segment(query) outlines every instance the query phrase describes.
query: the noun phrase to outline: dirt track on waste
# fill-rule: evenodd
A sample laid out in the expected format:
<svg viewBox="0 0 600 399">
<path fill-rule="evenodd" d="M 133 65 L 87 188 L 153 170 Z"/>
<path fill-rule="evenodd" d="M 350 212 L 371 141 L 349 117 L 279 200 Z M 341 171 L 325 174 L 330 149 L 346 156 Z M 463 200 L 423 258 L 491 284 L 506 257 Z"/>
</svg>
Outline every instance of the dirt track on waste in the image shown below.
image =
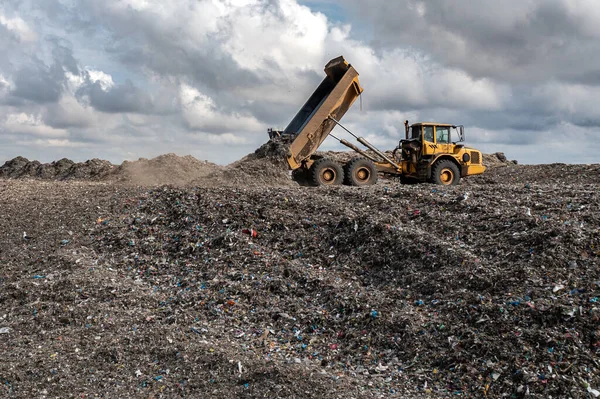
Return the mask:
<svg viewBox="0 0 600 399">
<path fill-rule="evenodd" d="M 448 189 L 428 184 L 406 185 L 383 179 L 373 188 L 315 188 L 293 186 L 285 173 L 275 176 L 283 183 L 227 187 L 198 184 L 186 187 L 139 187 L 112 182 L 0 180 L 0 352 L 0 397 L 276 397 L 317 398 L 380 397 L 587 397 L 600 387 L 600 309 L 600 214 L 600 165 L 501 166 Z"/>
</svg>

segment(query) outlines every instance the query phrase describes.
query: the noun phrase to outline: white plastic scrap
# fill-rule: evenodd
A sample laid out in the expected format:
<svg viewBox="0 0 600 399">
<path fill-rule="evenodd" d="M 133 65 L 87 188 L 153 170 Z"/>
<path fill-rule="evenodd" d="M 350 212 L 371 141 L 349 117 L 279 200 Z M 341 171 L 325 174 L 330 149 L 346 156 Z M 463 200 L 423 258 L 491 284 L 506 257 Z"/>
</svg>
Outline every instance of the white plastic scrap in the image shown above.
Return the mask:
<svg viewBox="0 0 600 399">
<path fill-rule="evenodd" d="M 379 363 L 377 367 L 374 369 L 379 372 L 383 372 L 388 370 L 389 366 L 385 366 L 380 363 Z"/>
<path fill-rule="evenodd" d="M 0 328 L 0 334 L 6 334 L 10 333 L 11 329 L 8 327 L 2 327 L 4 328 Z"/>
<path fill-rule="evenodd" d="M 564 289 L 565 287 L 564 285 L 560 284 L 559 284 L 555 286 L 552 291 L 554 292 L 552 293 L 557 293 L 559 291 Z"/>
<path fill-rule="evenodd" d="M 591 388 L 590 384 L 586 381 L 585 380 L 581 380 L 588 393 L 592 394 L 595 397 L 599 397 L 600 395 L 600 391 L 599 391 L 595 389 Z"/>
</svg>

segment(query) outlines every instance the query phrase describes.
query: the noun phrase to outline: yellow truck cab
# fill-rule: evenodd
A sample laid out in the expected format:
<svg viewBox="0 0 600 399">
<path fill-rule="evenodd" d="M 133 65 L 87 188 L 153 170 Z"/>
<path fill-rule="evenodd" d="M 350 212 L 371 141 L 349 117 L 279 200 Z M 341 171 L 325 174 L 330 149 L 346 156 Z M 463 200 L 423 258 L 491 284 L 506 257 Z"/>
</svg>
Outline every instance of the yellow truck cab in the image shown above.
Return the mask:
<svg viewBox="0 0 600 399">
<path fill-rule="evenodd" d="M 401 141 L 398 149 L 402 150 L 401 160 L 402 164 L 402 175 L 406 180 L 431 181 L 438 184 L 447 185 L 457 184 L 461 177 L 485 173 L 486 167 L 482 163 L 482 156 L 480 151 L 467 147 L 460 143 L 464 141 L 464 127 L 449 124 L 428 122 L 415 123 L 409 127 L 408 120 L 405 124 L 406 130 L 406 139 Z"/>
</svg>

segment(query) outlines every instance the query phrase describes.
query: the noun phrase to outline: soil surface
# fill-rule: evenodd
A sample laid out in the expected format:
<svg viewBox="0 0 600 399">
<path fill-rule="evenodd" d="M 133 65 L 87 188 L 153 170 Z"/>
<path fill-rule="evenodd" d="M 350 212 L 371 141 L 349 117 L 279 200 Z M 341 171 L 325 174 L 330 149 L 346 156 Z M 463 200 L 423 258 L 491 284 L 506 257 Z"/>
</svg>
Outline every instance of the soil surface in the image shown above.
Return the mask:
<svg viewBox="0 0 600 399">
<path fill-rule="evenodd" d="M 64 161 L 53 165 L 58 181 L 37 174 L 32 179 L 3 167 L 0 182 L 0 383 L 0 397 L 169 397 L 422 398 L 486 397 L 593 398 L 600 387 L 600 193 L 600 165 L 519 165 L 497 156 L 483 158 L 491 167 L 484 175 L 464 179 L 460 185 L 448 188 L 428 184 L 406 185 L 386 179 L 371 187 L 300 187 L 291 180 L 276 148 L 265 148 L 225 168 L 184 157 L 137 161 L 147 169 L 185 167 L 172 172 L 182 186 L 154 186 L 163 180 L 140 180 L 116 177 L 136 174 L 138 166 L 111 166 L 109 180 L 98 171 L 76 178 L 63 171 L 73 169 Z M 28 163 L 18 159 L 21 171 Z"/>
</svg>

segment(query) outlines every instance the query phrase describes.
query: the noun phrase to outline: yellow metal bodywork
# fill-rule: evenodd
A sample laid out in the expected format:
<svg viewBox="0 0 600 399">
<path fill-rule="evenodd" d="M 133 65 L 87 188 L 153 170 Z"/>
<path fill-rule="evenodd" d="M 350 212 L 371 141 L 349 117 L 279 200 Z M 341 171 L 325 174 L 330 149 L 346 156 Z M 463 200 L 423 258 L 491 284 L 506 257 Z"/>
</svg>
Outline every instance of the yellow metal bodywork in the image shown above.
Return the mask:
<svg viewBox="0 0 600 399">
<path fill-rule="evenodd" d="M 358 98 L 363 91 L 358 78 L 359 74 L 342 56 L 330 61 L 324 68 L 326 76 L 288 126 L 282 133 L 290 135 L 294 138 L 290 145 L 286 158 L 291 170 L 302 168 L 309 169 L 315 161 L 311 158 L 339 121 Z M 431 179 L 431 168 L 441 159 L 449 159 L 455 163 L 461 177 L 483 173 L 487 169 L 482 164 L 482 152 L 450 142 L 450 132 L 454 125 L 439 123 L 423 122 L 411 125 L 412 129 L 421 129 L 419 149 L 414 152 L 419 154 L 411 159 L 394 160 L 387 158 L 380 153 L 381 162 L 373 162 L 379 172 L 409 177 L 422 181 Z M 341 139 L 342 144 L 346 145 L 366 157 L 375 161 L 355 146 Z M 359 142 L 364 139 L 356 137 Z M 448 136 L 443 136 L 446 131 Z M 374 149 L 363 142 L 369 148 Z"/>
<path fill-rule="evenodd" d="M 459 168 L 461 177 L 483 174 L 487 168 L 482 163 L 482 156 L 481 151 L 458 144 L 452 143 L 449 136 L 444 142 L 437 139 L 444 136 L 441 131 L 450 131 L 454 125 L 449 124 L 429 122 L 424 122 L 411 125 L 412 130 L 421 128 L 421 159 L 426 159 L 426 162 L 414 162 L 410 160 L 402 160 L 402 170 L 398 172 L 409 177 L 414 177 L 422 180 L 425 175 L 429 176 L 430 171 L 424 171 L 424 168 L 431 168 L 432 165 L 441 158 L 453 160 Z M 463 158 L 467 153 L 469 160 L 465 162 Z"/>
<path fill-rule="evenodd" d="M 363 91 L 358 78 L 358 73 L 342 56 L 330 61 L 325 67 L 326 77 L 285 131 L 297 135 L 290 146 L 287 156 L 288 164 L 292 170 L 298 169 L 308 162 L 310 158 L 326 138 L 335 126 L 335 122 L 329 119 L 329 115 L 337 120 L 341 119 Z"/>
</svg>

